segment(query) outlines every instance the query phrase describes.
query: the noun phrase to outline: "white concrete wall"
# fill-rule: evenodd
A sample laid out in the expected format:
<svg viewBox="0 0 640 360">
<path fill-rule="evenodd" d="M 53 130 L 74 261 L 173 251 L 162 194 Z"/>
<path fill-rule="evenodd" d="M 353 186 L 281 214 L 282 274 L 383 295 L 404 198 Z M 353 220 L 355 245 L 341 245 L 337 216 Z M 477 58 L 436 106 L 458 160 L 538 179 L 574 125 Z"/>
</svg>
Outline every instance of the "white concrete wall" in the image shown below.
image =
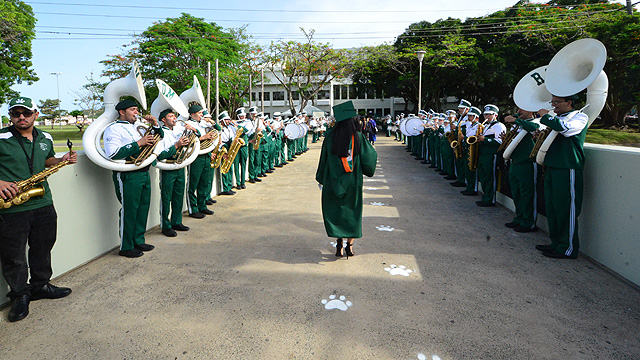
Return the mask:
<svg viewBox="0 0 640 360">
<path fill-rule="evenodd" d="M 637 203 L 640 199 L 640 149 L 607 145 L 585 144 L 586 162 L 584 176 L 584 197 L 581 215 L 578 220 L 579 227 L 580 251 L 624 278 L 640 286 L 640 208 Z M 499 193 L 496 200 L 513 211 L 514 207 L 511 199 Z M 544 216 L 539 216 L 537 226 L 545 231 L 549 230 Z"/>
</svg>

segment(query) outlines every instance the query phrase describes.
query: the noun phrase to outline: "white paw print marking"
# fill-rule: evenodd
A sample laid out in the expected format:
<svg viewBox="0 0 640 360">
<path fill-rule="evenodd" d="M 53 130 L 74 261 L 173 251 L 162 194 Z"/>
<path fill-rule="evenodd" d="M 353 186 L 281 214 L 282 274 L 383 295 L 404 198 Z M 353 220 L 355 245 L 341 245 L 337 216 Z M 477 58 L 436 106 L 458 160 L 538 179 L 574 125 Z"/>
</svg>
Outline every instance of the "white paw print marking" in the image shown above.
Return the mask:
<svg viewBox="0 0 640 360">
<path fill-rule="evenodd" d="M 330 245 L 333 247 L 337 247 L 337 243 L 332 241 L 331 243 L 330 241 Z M 346 242 L 343 242 L 342 247 L 345 248 L 346 248 Z"/>
<path fill-rule="evenodd" d="M 376 226 L 376 228 L 380 231 L 392 231 L 396 230 L 392 227 L 383 225 L 379 225 L 381 226 Z"/>
<path fill-rule="evenodd" d="M 379 188 L 375 187 L 367 187 L 366 190 L 373 190 L 371 191 L 379 190 Z"/>
<path fill-rule="evenodd" d="M 402 265 L 398 266 L 392 264 L 391 266 L 383 269 L 388 272 L 389 272 L 390 275 L 401 275 L 407 277 L 412 273 L 413 273 L 413 270 L 409 269 Z"/>
<path fill-rule="evenodd" d="M 387 205 L 381 202 L 371 202 L 370 204 L 374 206 L 384 206 Z"/>
<path fill-rule="evenodd" d="M 427 356 L 422 353 L 419 353 L 417 357 L 418 359 L 419 360 L 427 360 Z M 441 360 L 441 358 L 439 356 L 435 355 L 433 355 L 431 359 L 434 360 Z"/>
<path fill-rule="evenodd" d="M 336 300 L 337 295 L 330 295 L 329 300 L 323 299 L 322 298 L 321 302 L 324 306 L 326 310 L 339 309 L 337 310 L 346 311 L 350 306 L 351 308 L 352 304 L 350 301 L 344 301 L 346 300 L 345 296 L 341 296 L 337 299 Z"/>
</svg>

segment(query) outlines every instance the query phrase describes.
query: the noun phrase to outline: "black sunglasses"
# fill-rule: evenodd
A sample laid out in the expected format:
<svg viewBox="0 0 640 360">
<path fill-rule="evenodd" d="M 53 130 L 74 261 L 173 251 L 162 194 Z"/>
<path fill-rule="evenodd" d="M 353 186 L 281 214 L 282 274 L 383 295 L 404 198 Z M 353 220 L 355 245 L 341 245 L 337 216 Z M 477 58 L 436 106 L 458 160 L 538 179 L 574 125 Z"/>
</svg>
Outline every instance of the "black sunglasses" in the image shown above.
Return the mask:
<svg viewBox="0 0 640 360">
<path fill-rule="evenodd" d="M 18 118 L 21 116 L 19 115 L 24 115 L 25 118 L 27 118 L 33 115 L 34 113 L 35 112 L 30 110 L 20 111 L 13 110 L 9 112 L 10 116 L 14 118 Z"/>
</svg>

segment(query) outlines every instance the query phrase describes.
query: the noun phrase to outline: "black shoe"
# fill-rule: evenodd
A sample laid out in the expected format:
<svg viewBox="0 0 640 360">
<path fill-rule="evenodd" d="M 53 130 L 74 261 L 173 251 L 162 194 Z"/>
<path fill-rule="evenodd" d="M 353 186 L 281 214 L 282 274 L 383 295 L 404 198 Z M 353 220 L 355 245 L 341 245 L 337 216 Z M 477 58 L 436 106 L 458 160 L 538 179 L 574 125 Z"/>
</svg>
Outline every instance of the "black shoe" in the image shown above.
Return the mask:
<svg viewBox="0 0 640 360">
<path fill-rule="evenodd" d="M 58 287 L 48 283 L 41 287 L 39 290 L 35 291 L 32 288 L 30 299 L 32 301 L 42 299 L 55 299 L 62 298 L 68 296 L 72 292 L 70 288 L 62 287 Z"/>
<path fill-rule="evenodd" d="M 525 233 L 531 232 L 535 232 L 537 231 L 537 227 L 534 226 L 533 228 L 527 228 L 519 225 L 514 228 L 514 229 L 516 232 Z"/>
<path fill-rule="evenodd" d="M 197 219 L 201 219 L 205 217 L 205 215 L 199 212 L 195 212 L 190 214 L 189 213 L 189 217 L 195 218 Z"/>
<path fill-rule="evenodd" d="M 265 177 L 265 175 L 261 174 L 256 175 L 259 177 Z"/>
<path fill-rule="evenodd" d="M 8 314 L 8 320 L 11 322 L 15 322 L 23 319 L 27 317 L 29 313 L 29 306 L 30 298 L 28 294 L 27 294 L 14 298 L 12 301 L 11 308 Z"/>
<path fill-rule="evenodd" d="M 466 184 L 458 181 L 455 182 L 449 184 L 452 186 L 455 187 L 466 187 Z"/>
<path fill-rule="evenodd" d="M 223 191 L 225 192 L 221 192 L 220 195 L 232 195 L 235 193 L 232 191 Z"/>
<path fill-rule="evenodd" d="M 336 252 L 335 256 L 338 257 L 343 257 L 343 242 L 342 238 L 338 238 L 336 244 Z"/>
<path fill-rule="evenodd" d="M 286 165 L 289 163 L 286 161 L 281 164 L 282 165 Z"/>
<path fill-rule="evenodd" d="M 270 169 L 266 171 L 265 173 L 269 174 L 267 173 L 273 173 L 274 171 Z"/>
<path fill-rule="evenodd" d="M 255 183 L 257 182 L 253 179 L 249 179 L 249 181 L 248 179 L 249 183 Z"/>
<path fill-rule="evenodd" d="M 261 177 L 265 177 L 269 176 L 265 173 L 260 174 L 263 176 Z"/>
<path fill-rule="evenodd" d="M 274 166 L 277 168 L 282 168 L 284 164 L 280 164 L 278 165 Z"/>
<path fill-rule="evenodd" d="M 236 191 L 231 190 L 232 195 L 236 194 Z"/>
<path fill-rule="evenodd" d="M 421 164 L 429 164 L 429 162 L 427 161 L 421 161 Z"/>
<path fill-rule="evenodd" d="M 208 205 L 212 205 L 218 202 L 216 201 L 218 200 L 211 199 L 207 199 L 209 200 L 206 200 L 205 204 Z"/>
<path fill-rule="evenodd" d="M 476 205 L 477 205 L 481 207 L 494 207 L 495 205 L 495 204 L 482 201 L 476 201 Z"/>
<path fill-rule="evenodd" d="M 261 182 L 262 180 L 263 179 L 256 178 L 255 181 L 257 182 Z"/>
<path fill-rule="evenodd" d="M 514 228 L 518 226 L 519 226 L 519 224 L 514 222 L 511 222 L 503 224 L 508 228 Z"/>
<path fill-rule="evenodd" d="M 537 250 L 545 252 L 548 251 L 552 250 L 554 249 L 550 246 L 552 245 L 536 245 L 535 248 Z"/>
<path fill-rule="evenodd" d="M 294 155 L 293 157 L 292 155 L 292 159 L 295 159 L 298 157 Z M 292 160 L 292 161 L 293 161 L 294 160 Z"/>
<path fill-rule="evenodd" d="M 190 228 L 182 224 L 175 224 L 177 225 L 173 225 L 172 228 L 177 231 L 186 231 L 190 230 Z"/>
<path fill-rule="evenodd" d="M 134 249 L 124 251 L 122 250 L 119 251 L 118 255 L 130 258 L 136 258 L 144 255 L 144 254 L 141 250 L 137 249 L 134 248 Z"/>
<path fill-rule="evenodd" d="M 563 259 L 575 259 L 575 257 L 571 257 L 564 254 L 560 253 L 553 249 L 550 250 L 541 252 L 543 255 L 550 258 Z"/>
<path fill-rule="evenodd" d="M 448 175 L 446 172 L 442 171 L 441 172 L 440 170 L 439 175 Z"/>
<path fill-rule="evenodd" d="M 345 248 L 345 252 L 347 259 L 351 256 L 352 256 L 353 258 L 354 254 L 352 250 L 353 243 L 348 243 L 348 241 Z"/>
<path fill-rule="evenodd" d="M 457 177 L 455 176 L 448 175 L 450 176 L 447 176 L 443 179 L 448 180 L 453 180 L 457 179 Z"/>
<path fill-rule="evenodd" d="M 168 237 L 176 237 L 177 235 L 176 231 L 175 231 L 172 229 L 162 229 L 162 234 Z"/>
<path fill-rule="evenodd" d="M 246 185 L 244 184 L 242 184 L 241 187 L 242 189 L 246 189 Z"/>
<path fill-rule="evenodd" d="M 241 190 L 242 189 L 241 185 L 237 185 L 235 188 L 238 190 Z"/>
<path fill-rule="evenodd" d="M 144 243 L 143 244 L 135 245 L 134 248 L 142 251 L 145 252 L 153 250 L 155 248 L 153 245 Z M 174 233 L 172 234 L 176 234 L 176 232 L 171 229 L 170 230 Z"/>
<path fill-rule="evenodd" d="M 436 166 L 434 165 L 430 165 L 429 168 L 436 168 Z"/>
<path fill-rule="evenodd" d="M 465 191 L 461 191 L 461 195 L 462 194 L 466 196 L 476 196 L 478 194 L 477 191 L 471 191 L 463 190 Z"/>
<path fill-rule="evenodd" d="M 210 210 L 205 208 L 205 209 L 198 211 L 201 213 L 207 215 L 213 215 L 214 213 L 214 211 Z"/>
</svg>

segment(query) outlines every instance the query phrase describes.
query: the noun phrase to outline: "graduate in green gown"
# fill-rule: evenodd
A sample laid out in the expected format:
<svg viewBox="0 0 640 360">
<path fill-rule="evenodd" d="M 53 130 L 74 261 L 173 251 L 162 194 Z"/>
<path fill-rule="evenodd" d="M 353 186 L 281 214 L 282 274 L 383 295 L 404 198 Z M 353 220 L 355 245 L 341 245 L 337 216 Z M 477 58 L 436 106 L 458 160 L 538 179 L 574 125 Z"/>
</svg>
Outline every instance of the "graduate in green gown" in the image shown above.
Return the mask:
<svg viewBox="0 0 640 360">
<path fill-rule="evenodd" d="M 362 238 L 363 182 L 363 174 L 370 177 L 374 175 L 377 159 L 377 152 L 362 133 L 357 131 L 356 111 L 352 102 L 349 101 L 333 107 L 336 124 L 326 135 L 326 139 L 323 143 L 318 167 L 315 179 L 322 185 L 322 208 L 325 227 L 328 236 L 338 238 L 336 256 L 343 256 L 342 238 L 347 238 L 347 245 L 344 251 L 349 256 L 353 256 L 352 246 L 354 238 Z"/>
</svg>

